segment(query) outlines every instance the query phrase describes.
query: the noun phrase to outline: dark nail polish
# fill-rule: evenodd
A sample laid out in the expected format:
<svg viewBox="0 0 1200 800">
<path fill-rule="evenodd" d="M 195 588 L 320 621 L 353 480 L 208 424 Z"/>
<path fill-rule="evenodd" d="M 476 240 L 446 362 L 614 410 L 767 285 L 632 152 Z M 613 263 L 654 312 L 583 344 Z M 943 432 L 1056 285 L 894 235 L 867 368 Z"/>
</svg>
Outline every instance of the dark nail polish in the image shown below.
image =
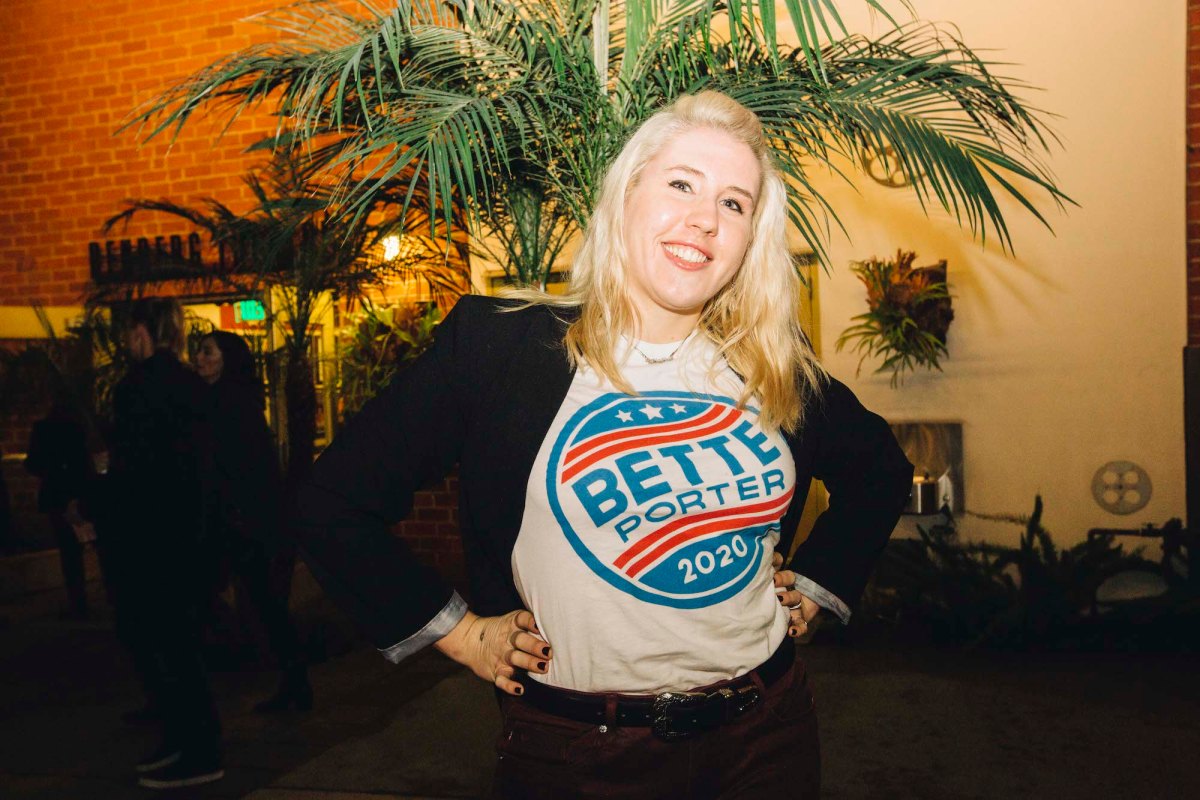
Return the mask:
<svg viewBox="0 0 1200 800">
<path fill-rule="evenodd" d="M 550 648 L 548 647 L 543 647 L 541 650 L 541 654 L 544 656 L 549 657 L 550 653 Z"/>
<path fill-rule="evenodd" d="M 537 666 L 539 670 L 544 671 L 546 670 L 546 662 L 538 662 Z"/>
<path fill-rule="evenodd" d="M 797 635 L 798 629 L 795 627 L 790 627 L 788 631 L 789 636 L 795 637 Z"/>
<path fill-rule="evenodd" d="M 523 694 L 523 687 L 518 686 L 515 690 L 515 694 L 519 695 Z"/>
</svg>

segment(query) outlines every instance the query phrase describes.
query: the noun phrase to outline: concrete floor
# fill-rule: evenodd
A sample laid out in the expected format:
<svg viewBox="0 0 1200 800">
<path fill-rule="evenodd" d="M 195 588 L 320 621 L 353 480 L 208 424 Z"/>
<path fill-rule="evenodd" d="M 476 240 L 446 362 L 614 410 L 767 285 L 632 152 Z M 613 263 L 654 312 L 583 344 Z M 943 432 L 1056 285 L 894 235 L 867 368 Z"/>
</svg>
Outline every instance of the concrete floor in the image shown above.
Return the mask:
<svg viewBox="0 0 1200 800">
<path fill-rule="evenodd" d="M 1054 800 L 1200 797 L 1200 657 L 1190 655 L 1083 654 L 1019 655 L 909 647 L 870 641 L 855 647 L 817 643 L 804 651 L 815 686 L 822 730 L 826 798 L 1050 798 Z M 302 627 L 329 655 L 311 671 L 318 705 L 312 713 L 267 719 L 251 712 L 252 704 L 273 690 L 274 676 L 265 670 L 214 671 L 225 729 L 227 777 L 216 785 L 173 793 L 175 797 L 327 800 L 369 798 L 471 798 L 487 791 L 498 719 L 490 688 L 431 651 L 394 668 L 347 634 L 344 622 L 320 600 L 309 600 L 299 609 Z M 103 612 L 94 621 L 72 622 L 0 608 L 0 798 L 143 798 L 154 794 L 136 787 L 132 764 L 155 743 L 153 730 L 123 726 L 118 715 L 140 704 L 139 693 Z"/>
</svg>

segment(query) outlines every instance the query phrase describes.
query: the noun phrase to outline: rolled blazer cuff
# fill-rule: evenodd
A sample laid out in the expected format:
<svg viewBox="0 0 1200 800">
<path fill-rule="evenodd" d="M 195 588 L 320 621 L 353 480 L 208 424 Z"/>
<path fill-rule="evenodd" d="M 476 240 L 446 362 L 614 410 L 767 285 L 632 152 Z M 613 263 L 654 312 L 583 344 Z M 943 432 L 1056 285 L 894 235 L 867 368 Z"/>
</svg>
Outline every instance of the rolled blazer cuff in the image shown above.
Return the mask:
<svg viewBox="0 0 1200 800">
<path fill-rule="evenodd" d="M 392 663 L 397 663 L 446 636 L 462 619 L 468 610 L 466 602 L 455 591 L 449 601 L 437 615 L 415 634 L 386 648 L 380 648 L 379 652 Z"/>
<path fill-rule="evenodd" d="M 849 607 L 839 598 L 812 580 L 802 575 L 797 575 L 792 587 L 794 591 L 799 591 L 824 609 L 829 611 L 836 615 L 843 624 L 848 624 L 851 614 Z"/>
</svg>

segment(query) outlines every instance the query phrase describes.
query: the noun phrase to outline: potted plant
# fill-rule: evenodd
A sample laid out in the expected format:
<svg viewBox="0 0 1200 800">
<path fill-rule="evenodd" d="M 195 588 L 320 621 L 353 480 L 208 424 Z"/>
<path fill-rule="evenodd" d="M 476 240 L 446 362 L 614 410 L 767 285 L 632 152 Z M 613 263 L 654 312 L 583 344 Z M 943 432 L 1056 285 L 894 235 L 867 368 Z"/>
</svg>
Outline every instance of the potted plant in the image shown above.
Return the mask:
<svg viewBox="0 0 1200 800">
<path fill-rule="evenodd" d="M 893 260 L 873 258 L 852 264 L 851 270 L 867 288 L 868 311 L 853 318 L 854 324 L 842 333 L 836 345 L 838 351 L 849 345 L 860 355 L 859 372 L 867 358 L 883 357 L 875 373 L 890 372 L 893 388 L 902 382 L 904 373 L 922 367 L 941 370 L 940 359 L 947 356 L 947 333 L 954 316 L 946 280 L 947 264 L 944 260 L 928 267 L 913 267 L 916 252 L 899 250 Z"/>
<path fill-rule="evenodd" d="M 845 159 L 886 151 L 922 203 L 940 206 L 979 236 L 994 230 L 1005 247 L 1010 242 L 996 189 L 1033 211 L 1033 190 L 1059 205 L 1066 199 L 1038 158 L 1051 139 L 1040 115 L 1018 98 L 988 62 L 942 26 L 891 15 L 912 9 L 905 0 L 855 0 L 880 13 L 885 32 L 873 39 L 847 30 L 833 0 L 788 0 L 786 17 L 777 17 L 775 2 L 726 3 L 719 0 L 588 2 L 557 0 L 433 0 L 427 3 L 373 4 L 302 3 L 259 17 L 283 39 L 229 55 L 165 90 L 131 116 L 143 139 L 174 135 L 201 111 L 217 112 L 227 124 L 247 110 L 262 106 L 281 117 L 332 183 L 347 211 L 365 216 L 378 207 L 381 191 L 400 197 L 399 216 L 422 204 L 442 235 L 465 229 L 515 283 L 545 287 L 560 252 L 587 219 L 606 165 L 635 125 L 683 92 L 719 88 L 758 113 L 777 151 L 780 170 L 798 187 L 788 207 L 799 234 L 828 267 L 824 233 L 838 214 L 810 176 Z M 464 227 L 447 223 L 459 213 Z M 785 42 L 785 27 L 799 46 Z"/>
<path fill-rule="evenodd" d="M 381 308 L 364 299 L 360 310 L 351 316 L 349 322 L 339 334 L 338 356 L 339 366 L 339 410 L 343 423 L 360 410 L 365 403 L 385 387 L 397 373 L 409 365 L 432 344 L 435 329 L 442 318 L 441 310 L 433 303 L 423 304 L 419 303 Z"/>
</svg>

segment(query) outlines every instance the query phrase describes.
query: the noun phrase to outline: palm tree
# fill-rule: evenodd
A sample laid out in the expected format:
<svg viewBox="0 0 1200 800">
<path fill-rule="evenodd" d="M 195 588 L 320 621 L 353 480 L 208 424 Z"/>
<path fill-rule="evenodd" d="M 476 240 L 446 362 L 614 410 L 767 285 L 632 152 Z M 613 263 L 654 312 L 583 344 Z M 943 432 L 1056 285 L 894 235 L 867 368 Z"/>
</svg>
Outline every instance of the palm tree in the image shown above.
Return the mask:
<svg viewBox="0 0 1200 800">
<path fill-rule="evenodd" d="M 906 0 L 859 0 L 888 20 L 889 30 L 877 39 L 849 34 L 832 0 L 787 0 L 788 23 L 800 46 L 781 46 L 774 0 L 423 0 L 382 10 L 363 0 L 358 14 L 322 3 L 295 5 L 260 18 L 280 32 L 280 42 L 243 49 L 203 69 L 138 110 L 131 121 L 145 138 L 176 133 L 198 110 L 212 111 L 231 119 L 264 103 L 305 142 L 334 179 L 347 212 L 362 216 L 377 207 L 379 194 L 399 191 L 401 215 L 422 197 L 430 223 L 460 214 L 475 241 L 521 283 L 544 285 L 563 245 L 585 223 L 604 168 L 636 124 L 679 94 L 710 87 L 724 91 L 758 113 L 779 150 L 780 165 L 794 185 L 789 208 L 792 221 L 823 262 L 830 223 L 842 224 L 810 178 L 817 171 L 844 174 L 870 155 L 888 154 L 923 204 L 943 207 L 980 238 L 995 234 L 1006 249 L 1012 246 L 997 196 L 1009 195 L 1045 223 L 1029 193 L 1043 194 L 1060 206 L 1066 199 L 1039 158 L 1053 140 L 1041 115 L 1013 94 L 1025 86 L 999 77 L 947 27 L 895 20 L 890 8 L 911 11 Z"/>
<path fill-rule="evenodd" d="M 281 140 L 274 140 L 275 154 L 266 166 L 247 175 L 244 180 L 256 202 L 249 212 L 238 214 L 216 199 L 206 199 L 198 209 L 164 200 L 137 199 L 103 225 L 106 231 L 145 211 L 179 216 L 206 233 L 212 246 L 226 254 L 221 261 L 233 267 L 225 270 L 200 266 L 190 280 L 208 285 L 215 283 L 245 293 L 268 295 L 277 303 L 267 324 L 279 322 L 284 330 L 282 380 L 285 408 L 282 439 L 286 442 L 287 483 L 293 487 L 307 475 L 315 454 L 317 397 L 310 357 L 311 326 L 335 300 L 361 298 L 366 289 L 388 276 L 425 281 L 434 297 L 459 296 L 467 287 L 460 270 L 449 262 L 442 244 L 429 237 L 410 236 L 403 258 L 384 261 L 377 254 L 381 240 L 395 229 L 392 222 L 371 222 L 341 214 L 330 208 L 330 190 L 313 173 L 312 162 L 300 151 Z M 391 201 L 390 195 L 382 191 L 373 198 L 383 208 Z"/>
</svg>

